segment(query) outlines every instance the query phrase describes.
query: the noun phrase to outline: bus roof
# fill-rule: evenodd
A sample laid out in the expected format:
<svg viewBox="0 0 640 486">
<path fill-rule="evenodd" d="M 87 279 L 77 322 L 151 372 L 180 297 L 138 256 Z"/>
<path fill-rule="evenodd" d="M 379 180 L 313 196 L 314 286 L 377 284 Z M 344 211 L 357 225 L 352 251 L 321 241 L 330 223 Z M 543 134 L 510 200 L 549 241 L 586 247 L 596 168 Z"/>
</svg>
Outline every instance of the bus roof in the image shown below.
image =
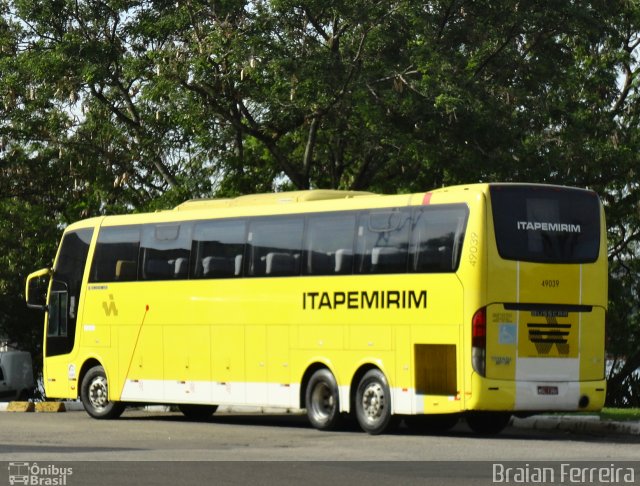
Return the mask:
<svg viewBox="0 0 640 486">
<path fill-rule="evenodd" d="M 273 193 L 251 194 L 232 198 L 210 199 L 197 199 L 189 200 L 173 208 L 178 211 L 200 209 L 209 209 L 244 206 L 253 206 L 313 201 L 327 200 L 332 199 L 347 199 L 362 196 L 371 196 L 376 193 L 362 191 L 330 190 L 317 189 L 307 190 Z"/>
<path fill-rule="evenodd" d="M 385 195 L 362 191 L 334 190 L 319 189 L 274 193 L 252 194 L 232 198 L 188 200 L 172 209 L 146 213 L 137 213 L 121 215 L 100 216 L 74 223 L 65 230 L 104 226 L 112 226 L 128 224 L 139 224 L 148 222 L 181 221 L 185 219 L 198 219 L 204 217 L 243 217 L 249 215 L 287 214 L 291 212 L 305 212 L 347 209 L 357 209 L 393 206 L 458 203 L 477 198 L 482 194 L 487 194 L 491 186 L 515 185 L 563 188 L 544 184 L 510 183 L 476 183 L 439 188 L 420 193 Z"/>
</svg>

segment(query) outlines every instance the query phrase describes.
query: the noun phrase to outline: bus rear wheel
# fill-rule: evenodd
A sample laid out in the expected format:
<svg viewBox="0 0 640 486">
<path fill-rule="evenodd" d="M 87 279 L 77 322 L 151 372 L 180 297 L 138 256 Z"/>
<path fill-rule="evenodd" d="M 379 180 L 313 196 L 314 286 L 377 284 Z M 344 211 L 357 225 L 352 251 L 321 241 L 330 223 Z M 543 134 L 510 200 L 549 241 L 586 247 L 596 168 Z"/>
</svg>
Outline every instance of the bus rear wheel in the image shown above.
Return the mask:
<svg viewBox="0 0 640 486">
<path fill-rule="evenodd" d="M 319 430 L 331 430 L 336 428 L 340 423 L 341 416 L 340 414 L 338 386 L 334 376 L 328 369 L 324 368 L 316 371 L 311 377 L 307 386 L 305 396 L 305 403 L 308 418 L 312 426 Z"/>
<path fill-rule="evenodd" d="M 181 404 L 177 407 L 187 419 L 195 421 L 207 420 L 215 413 L 218 407 L 217 405 L 207 405 L 185 404 Z"/>
<path fill-rule="evenodd" d="M 108 386 L 106 374 L 102 366 L 95 366 L 86 373 L 81 384 L 81 400 L 87 413 L 91 416 L 97 419 L 114 419 L 119 417 L 125 409 L 125 405 L 120 402 L 110 401 L 108 397 Z"/>
<path fill-rule="evenodd" d="M 473 432 L 485 435 L 494 435 L 499 433 L 508 425 L 511 418 L 511 414 L 506 412 L 469 412 L 465 417 L 467 423 Z"/>
<path fill-rule="evenodd" d="M 395 421 L 391 413 L 391 398 L 389 386 L 385 376 L 379 369 L 372 369 L 367 372 L 360 381 L 356 393 L 355 405 L 356 417 L 361 428 L 366 432 L 373 435 L 381 434 L 387 430 Z"/>
</svg>

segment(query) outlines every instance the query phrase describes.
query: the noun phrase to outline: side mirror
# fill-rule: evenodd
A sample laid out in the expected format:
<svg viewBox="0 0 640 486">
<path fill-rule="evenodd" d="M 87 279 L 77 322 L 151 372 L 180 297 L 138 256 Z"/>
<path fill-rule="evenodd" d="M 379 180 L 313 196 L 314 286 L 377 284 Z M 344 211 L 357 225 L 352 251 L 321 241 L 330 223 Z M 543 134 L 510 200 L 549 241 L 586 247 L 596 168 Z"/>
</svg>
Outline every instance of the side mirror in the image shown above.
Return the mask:
<svg viewBox="0 0 640 486">
<path fill-rule="evenodd" d="M 47 311 L 46 301 L 49 284 L 49 280 L 52 273 L 52 269 L 45 268 L 32 273 L 27 277 L 25 295 L 27 307 L 40 310 Z"/>
</svg>

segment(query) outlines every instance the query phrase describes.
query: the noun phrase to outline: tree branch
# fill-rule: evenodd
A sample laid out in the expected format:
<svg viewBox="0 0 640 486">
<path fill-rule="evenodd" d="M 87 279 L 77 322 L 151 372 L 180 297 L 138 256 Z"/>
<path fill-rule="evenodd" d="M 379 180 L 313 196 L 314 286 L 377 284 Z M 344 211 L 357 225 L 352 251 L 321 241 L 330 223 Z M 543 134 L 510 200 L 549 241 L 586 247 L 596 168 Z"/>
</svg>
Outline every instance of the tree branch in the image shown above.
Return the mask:
<svg viewBox="0 0 640 486">
<path fill-rule="evenodd" d="M 310 125 L 308 137 L 303 159 L 303 173 L 306 179 L 310 178 L 309 177 L 310 171 L 313 159 L 313 155 L 318 131 L 320 124 L 320 116 L 315 116 L 317 117 L 313 117 Z"/>
</svg>

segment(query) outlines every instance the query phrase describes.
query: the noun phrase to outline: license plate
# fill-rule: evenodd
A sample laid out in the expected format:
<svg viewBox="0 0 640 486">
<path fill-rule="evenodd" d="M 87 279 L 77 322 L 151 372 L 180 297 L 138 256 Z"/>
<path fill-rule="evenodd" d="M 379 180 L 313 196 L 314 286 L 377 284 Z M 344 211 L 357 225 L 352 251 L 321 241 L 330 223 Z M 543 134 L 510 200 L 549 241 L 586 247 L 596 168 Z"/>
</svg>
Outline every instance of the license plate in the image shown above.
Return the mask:
<svg viewBox="0 0 640 486">
<path fill-rule="evenodd" d="M 556 386 L 538 386 L 537 389 L 538 395 L 558 395 L 558 387 Z"/>
</svg>

